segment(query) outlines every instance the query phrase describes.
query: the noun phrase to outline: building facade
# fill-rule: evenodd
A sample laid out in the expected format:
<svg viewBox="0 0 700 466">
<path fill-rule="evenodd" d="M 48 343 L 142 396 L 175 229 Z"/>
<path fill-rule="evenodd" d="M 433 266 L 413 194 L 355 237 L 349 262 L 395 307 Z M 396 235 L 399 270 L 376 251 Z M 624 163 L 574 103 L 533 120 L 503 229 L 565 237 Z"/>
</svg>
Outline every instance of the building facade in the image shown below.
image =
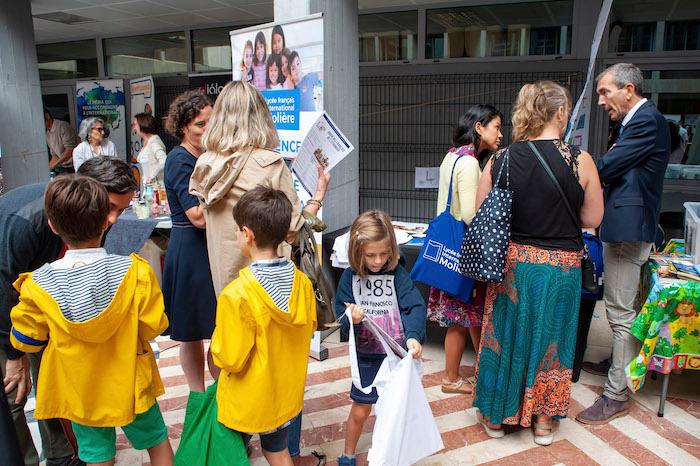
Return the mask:
<svg viewBox="0 0 700 466">
<path fill-rule="evenodd" d="M 583 89 L 593 33 L 602 1 L 568 0 L 535 1 L 477 0 L 456 2 L 360 1 L 357 38 L 360 58 L 359 148 L 359 209 L 382 208 L 399 220 L 427 221 L 435 215 L 436 189 L 415 189 L 415 168 L 438 166 L 450 145 L 452 129 L 460 113 L 475 103 L 492 103 L 506 116 L 505 141 L 509 142 L 511 105 L 522 83 L 551 78 L 569 87 L 575 100 Z M 130 78 L 152 74 L 155 80 L 156 116 L 163 116 L 171 99 L 182 91 L 197 86 L 213 92 L 229 79 L 232 66 L 228 31 L 273 20 L 273 1 L 261 7 L 255 18 L 230 11 L 228 15 L 200 12 L 207 20 L 195 27 L 173 27 L 163 23 L 175 20 L 175 13 L 154 12 L 144 16 L 154 24 L 149 33 L 76 34 L 74 40 L 54 41 L 38 26 L 36 47 L 44 104 L 58 115 L 75 122 L 75 81 L 97 78 Z M 645 74 L 645 93 L 669 119 L 685 126 L 688 137 L 685 165 L 700 165 L 700 152 L 693 138 L 700 126 L 700 1 L 614 0 L 596 64 L 596 71 L 617 62 L 635 62 Z M 669 172 L 664 199 L 664 211 L 681 213 L 683 200 L 700 199 L 697 166 Z M 587 148 L 594 156 L 605 152 L 609 130 L 609 120 L 602 110 L 592 111 Z M 67 10 L 63 13 L 81 16 L 85 9 Z M 109 7 L 118 13 L 119 3 Z M 169 146 L 176 141 L 164 138 Z"/>
</svg>

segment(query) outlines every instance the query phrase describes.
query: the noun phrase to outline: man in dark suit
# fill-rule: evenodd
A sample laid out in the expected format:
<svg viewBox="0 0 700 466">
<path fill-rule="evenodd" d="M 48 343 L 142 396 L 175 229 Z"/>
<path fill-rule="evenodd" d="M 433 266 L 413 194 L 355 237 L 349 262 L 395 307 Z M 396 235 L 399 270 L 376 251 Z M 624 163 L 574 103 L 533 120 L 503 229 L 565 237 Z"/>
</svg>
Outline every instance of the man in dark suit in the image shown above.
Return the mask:
<svg viewBox="0 0 700 466">
<path fill-rule="evenodd" d="M 605 187 L 605 212 L 600 232 L 604 247 L 605 287 L 605 302 L 608 318 L 613 334 L 612 361 L 603 395 L 592 406 L 578 414 L 577 421 L 588 424 L 603 424 L 628 412 L 628 398 L 625 368 L 638 353 L 639 344 L 630 331 L 637 312 L 636 303 L 641 267 L 647 261 L 654 239 L 660 212 L 664 176 L 670 153 L 670 136 L 667 123 L 655 106 L 641 95 L 643 79 L 640 69 L 631 64 L 619 63 L 605 70 L 597 78 L 598 105 L 604 107 L 613 121 L 620 121 L 621 125 L 616 142 L 608 152 L 596 161 L 600 178 Z"/>
</svg>

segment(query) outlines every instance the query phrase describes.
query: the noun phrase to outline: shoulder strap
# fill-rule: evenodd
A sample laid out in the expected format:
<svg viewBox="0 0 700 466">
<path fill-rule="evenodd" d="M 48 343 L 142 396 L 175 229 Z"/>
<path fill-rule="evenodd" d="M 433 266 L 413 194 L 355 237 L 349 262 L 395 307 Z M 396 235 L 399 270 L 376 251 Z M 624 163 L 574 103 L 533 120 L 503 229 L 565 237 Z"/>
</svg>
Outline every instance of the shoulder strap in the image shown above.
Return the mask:
<svg viewBox="0 0 700 466">
<path fill-rule="evenodd" d="M 548 164 L 544 159 L 539 151 L 531 141 L 527 141 L 528 145 L 535 155 L 554 185 L 557 189 L 566 208 L 574 224 L 579 231 L 581 230 L 580 226 L 579 221 L 574 213 L 562 188 Z"/>
<path fill-rule="evenodd" d="M 450 211 L 451 204 L 452 202 L 452 190 L 454 173 L 458 162 L 461 159 L 462 155 L 458 155 L 453 165 L 450 177 L 450 181 L 448 189 L 448 194 L 446 206 L 445 210 Z"/>
</svg>

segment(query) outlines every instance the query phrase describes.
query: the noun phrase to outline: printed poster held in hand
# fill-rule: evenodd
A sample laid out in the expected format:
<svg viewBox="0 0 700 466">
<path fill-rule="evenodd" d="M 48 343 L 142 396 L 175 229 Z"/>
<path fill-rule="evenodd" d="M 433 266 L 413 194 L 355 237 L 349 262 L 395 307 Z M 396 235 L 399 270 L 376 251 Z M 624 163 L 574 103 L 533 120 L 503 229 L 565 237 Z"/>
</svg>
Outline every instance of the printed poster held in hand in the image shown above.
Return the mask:
<svg viewBox="0 0 700 466">
<path fill-rule="evenodd" d="M 326 112 L 321 112 L 303 140 L 298 156 L 292 163 L 291 170 L 297 177 L 306 191 L 311 195 L 315 194 L 318 178 L 318 167 L 322 167 L 326 174 L 355 148 L 333 122 Z"/>
<path fill-rule="evenodd" d="M 360 378 L 353 325 L 349 325 L 349 355 L 353 385 L 364 393 L 370 393 L 373 387 L 377 389 L 379 397 L 375 407 L 376 420 L 372 436 L 372 444 L 368 456 L 369 466 L 409 466 L 445 448 L 423 388 L 421 381 L 422 370 L 420 361 L 413 358 L 413 354 L 405 350 L 367 316 L 362 322 L 377 338 L 381 343 L 387 356 L 384 360 L 373 382 L 368 387 L 363 387 Z M 351 311 L 347 309 L 345 314 L 352 323 Z"/>
</svg>

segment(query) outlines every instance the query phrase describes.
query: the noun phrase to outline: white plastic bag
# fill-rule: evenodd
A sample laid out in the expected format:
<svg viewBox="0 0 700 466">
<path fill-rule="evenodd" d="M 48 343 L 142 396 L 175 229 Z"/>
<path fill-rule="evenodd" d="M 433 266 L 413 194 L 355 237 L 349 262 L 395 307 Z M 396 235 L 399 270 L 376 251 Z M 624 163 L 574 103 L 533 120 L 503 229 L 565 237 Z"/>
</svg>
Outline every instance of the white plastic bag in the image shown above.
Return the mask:
<svg viewBox="0 0 700 466">
<path fill-rule="evenodd" d="M 369 393 L 373 387 L 377 388 L 379 398 L 375 408 L 376 419 L 372 439 L 372 446 L 367 457 L 371 466 L 408 466 L 444 448 L 443 443 L 422 386 L 420 361 L 413 359 L 412 353 L 408 353 L 399 346 L 368 318 L 362 324 L 373 332 L 382 344 L 387 355 L 374 380 L 368 387 L 361 387 L 353 327 L 351 323 L 349 337 L 351 369 L 353 384 L 364 393 Z M 352 323 L 349 309 L 346 314 Z M 395 355 L 395 349 L 401 357 Z"/>
</svg>

